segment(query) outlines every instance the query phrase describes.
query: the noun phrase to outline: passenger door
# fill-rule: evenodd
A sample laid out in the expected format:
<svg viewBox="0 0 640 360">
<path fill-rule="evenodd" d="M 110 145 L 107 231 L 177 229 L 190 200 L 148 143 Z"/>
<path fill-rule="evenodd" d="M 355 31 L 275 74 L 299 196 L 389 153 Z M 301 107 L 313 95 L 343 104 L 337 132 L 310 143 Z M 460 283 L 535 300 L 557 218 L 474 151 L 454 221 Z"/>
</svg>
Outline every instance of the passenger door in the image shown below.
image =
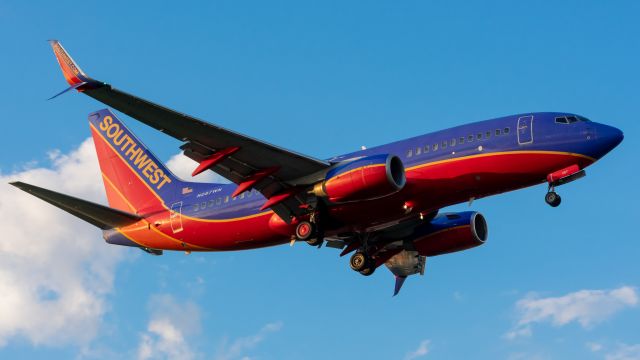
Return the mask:
<svg viewBox="0 0 640 360">
<path fill-rule="evenodd" d="M 523 116 L 518 119 L 518 124 L 517 128 L 518 144 L 520 145 L 531 144 L 533 141 L 533 118 L 532 114 L 527 116 Z"/>
<path fill-rule="evenodd" d="M 174 234 L 183 231 L 183 227 L 182 223 L 181 218 L 182 201 L 174 203 L 171 205 L 170 214 L 170 220 L 171 228 Z"/>
</svg>

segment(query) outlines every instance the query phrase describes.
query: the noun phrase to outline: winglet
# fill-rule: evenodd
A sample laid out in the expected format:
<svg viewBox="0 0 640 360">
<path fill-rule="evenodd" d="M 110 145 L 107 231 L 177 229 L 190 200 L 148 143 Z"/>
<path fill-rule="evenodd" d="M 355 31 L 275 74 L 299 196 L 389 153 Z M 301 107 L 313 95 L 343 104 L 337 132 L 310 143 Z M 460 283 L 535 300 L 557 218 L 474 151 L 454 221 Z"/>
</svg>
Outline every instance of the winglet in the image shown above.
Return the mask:
<svg viewBox="0 0 640 360">
<path fill-rule="evenodd" d="M 59 41 L 55 40 L 48 40 L 53 50 L 60 67 L 65 78 L 70 87 L 57 94 L 50 98 L 50 100 L 72 89 L 75 89 L 79 91 L 83 91 L 83 86 L 91 83 L 95 83 L 95 80 L 91 79 L 88 75 L 86 75 L 65 50 Z"/>
<path fill-rule="evenodd" d="M 88 82 L 90 79 L 80 68 L 75 62 L 69 55 L 58 40 L 48 40 L 51 46 L 65 78 L 68 84 L 73 87 L 79 84 Z"/>
<path fill-rule="evenodd" d="M 393 296 L 396 296 L 400 291 L 404 283 L 407 278 L 406 276 L 396 276 L 396 280 L 395 285 L 394 292 Z"/>
</svg>

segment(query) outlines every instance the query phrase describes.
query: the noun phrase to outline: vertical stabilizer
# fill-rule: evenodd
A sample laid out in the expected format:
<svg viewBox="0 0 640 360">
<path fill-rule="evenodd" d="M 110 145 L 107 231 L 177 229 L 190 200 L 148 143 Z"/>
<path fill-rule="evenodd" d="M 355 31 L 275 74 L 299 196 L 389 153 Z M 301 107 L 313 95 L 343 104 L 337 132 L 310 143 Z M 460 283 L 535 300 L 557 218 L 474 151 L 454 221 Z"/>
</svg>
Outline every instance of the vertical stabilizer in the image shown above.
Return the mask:
<svg viewBox="0 0 640 360">
<path fill-rule="evenodd" d="M 110 110 L 104 109 L 89 115 L 90 126 L 96 149 L 109 204 L 113 208 L 135 213 L 142 213 L 156 211 L 163 208 L 163 204 L 171 202 L 177 195 L 177 189 L 184 183 L 174 175 Z"/>
</svg>

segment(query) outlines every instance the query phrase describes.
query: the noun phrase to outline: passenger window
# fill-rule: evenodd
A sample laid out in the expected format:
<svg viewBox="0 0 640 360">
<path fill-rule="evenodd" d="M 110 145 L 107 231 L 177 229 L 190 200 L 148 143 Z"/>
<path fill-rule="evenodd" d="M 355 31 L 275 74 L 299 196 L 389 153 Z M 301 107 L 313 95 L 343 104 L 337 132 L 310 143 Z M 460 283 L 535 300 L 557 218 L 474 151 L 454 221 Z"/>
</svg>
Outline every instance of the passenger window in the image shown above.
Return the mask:
<svg viewBox="0 0 640 360">
<path fill-rule="evenodd" d="M 438 149 L 438 145 L 437 143 L 432 145 L 434 146 L 432 147 L 433 151 L 437 151 Z"/>
<path fill-rule="evenodd" d="M 456 144 L 456 140 L 454 137 L 452 140 L 451 138 L 450 145 L 451 146 L 455 146 Z"/>
<path fill-rule="evenodd" d="M 254 190 L 252 190 L 247 193 L 247 197 L 251 197 L 253 194 Z"/>
<path fill-rule="evenodd" d="M 481 140 L 482 138 L 482 133 L 478 133 L 477 136 L 477 140 Z"/>
<path fill-rule="evenodd" d="M 195 212 L 199 210 L 199 205 L 197 202 L 194 206 L 193 211 Z"/>
<path fill-rule="evenodd" d="M 501 134 L 501 130 L 500 129 L 496 129 L 495 131 L 495 135 L 498 136 L 502 135 Z"/>
<path fill-rule="evenodd" d="M 221 199 L 220 197 L 216 199 L 216 205 L 220 205 L 222 202 L 222 197 Z"/>
<path fill-rule="evenodd" d="M 429 145 L 425 145 L 423 151 L 425 153 L 429 152 L 430 148 L 430 147 Z"/>
<path fill-rule="evenodd" d="M 407 151 L 406 157 L 412 157 L 413 153 L 413 150 L 411 149 Z"/>
<path fill-rule="evenodd" d="M 507 127 L 503 129 L 503 133 L 506 135 L 507 134 L 509 134 L 510 130 L 510 129 L 511 128 Z"/>
<path fill-rule="evenodd" d="M 489 139 L 491 136 L 491 131 L 487 131 L 485 134 L 486 139 Z"/>
<path fill-rule="evenodd" d="M 415 154 L 418 155 L 422 154 L 421 153 L 422 148 L 421 147 L 417 147 L 415 150 Z"/>
<path fill-rule="evenodd" d="M 208 206 L 211 207 L 213 207 L 214 203 L 215 200 L 213 199 L 212 198 L 209 202 Z"/>
<path fill-rule="evenodd" d="M 240 199 L 244 199 L 245 197 L 245 193 L 244 192 L 240 195 Z"/>
<path fill-rule="evenodd" d="M 473 142 L 474 138 L 474 137 L 473 135 L 469 135 L 467 139 L 469 143 L 470 142 Z"/>
<path fill-rule="evenodd" d="M 226 196 L 224 200 L 224 203 L 228 203 L 229 201 L 229 196 Z"/>
<path fill-rule="evenodd" d="M 447 142 L 445 141 L 444 140 L 441 144 L 441 148 L 444 149 L 447 147 Z"/>
<path fill-rule="evenodd" d="M 463 144 L 465 139 L 465 137 L 463 136 L 459 138 L 459 144 Z"/>
<path fill-rule="evenodd" d="M 206 208 L 206 202 L 202 202 L 200 205 L 202 210 L 203 209 Z"/>
</svg>

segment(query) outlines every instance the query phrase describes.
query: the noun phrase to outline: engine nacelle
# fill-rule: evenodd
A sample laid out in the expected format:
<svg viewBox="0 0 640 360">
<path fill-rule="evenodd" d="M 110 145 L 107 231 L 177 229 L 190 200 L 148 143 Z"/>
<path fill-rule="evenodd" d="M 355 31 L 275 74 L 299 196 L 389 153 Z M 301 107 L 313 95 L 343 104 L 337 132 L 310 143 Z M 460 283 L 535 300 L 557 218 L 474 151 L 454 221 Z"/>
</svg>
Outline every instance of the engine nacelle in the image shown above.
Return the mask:
<svg viewBox="0 0 640 360">
<path fill-rule="evenodd" d="M 488 228 L 484 216 L 477 212 L 469 212 L 451 213 L 447 213 L 438 215 L 429 223 L 423 225 L 416 228 L 412 237 L 415 249 L 420 255 L 427 256 L 435 256 L 464 250 L 478 246 L 482 244 L 487 240 L 488 234 Z"/>
<path fill-rule="evenodd" d="M 341 202 L 371 200 L 390 195 L 402 189 L 406 183 L 406 177 L 403 163 L 397 156 L 388 154 L 380 154 L 361 158 L 341 164 L 330 170 L 323 181 L 314 186 L 313 193 L 317 196 L 327 197 L 332 202 Z"/>
</svg>

